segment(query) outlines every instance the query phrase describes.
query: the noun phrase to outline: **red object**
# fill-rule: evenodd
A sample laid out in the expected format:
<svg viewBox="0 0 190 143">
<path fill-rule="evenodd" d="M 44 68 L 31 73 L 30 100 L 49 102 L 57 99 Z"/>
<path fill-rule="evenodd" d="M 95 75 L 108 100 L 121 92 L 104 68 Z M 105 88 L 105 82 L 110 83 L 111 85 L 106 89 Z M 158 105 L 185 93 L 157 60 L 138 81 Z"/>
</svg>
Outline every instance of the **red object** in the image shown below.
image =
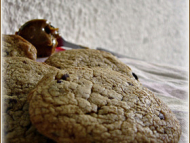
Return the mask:
<svg viewBox="0 0 190 143">
<path fill-rule="evenodd" d="M 64 41 L 63 37 L 60 36 L 58 37 L 57 38 L 58 45 L 56 46 L 59 47 L 64 46 L 65 40 Z"/>
<path fill-rule="evenodd" d="M 56 52 L 65 51 L 65 49 L 61 47 L 56 47 L 55 53 Z"/>
</svg>

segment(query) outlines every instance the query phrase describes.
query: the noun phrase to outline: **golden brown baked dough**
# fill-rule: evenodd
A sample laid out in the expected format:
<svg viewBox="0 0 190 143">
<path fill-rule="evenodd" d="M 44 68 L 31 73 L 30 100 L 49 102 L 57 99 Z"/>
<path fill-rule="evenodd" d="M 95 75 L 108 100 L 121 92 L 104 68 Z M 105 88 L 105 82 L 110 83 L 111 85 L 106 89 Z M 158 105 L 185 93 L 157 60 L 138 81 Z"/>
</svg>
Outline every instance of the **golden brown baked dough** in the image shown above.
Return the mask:
<svg viewBox="0 0 190 143">
<path fill-rule="evenodd" d="M 72 50 L 68 50 L 56 53 L 55 53 L 49 57 L 48 58 L 45 62 L 46 63 L 52 66 L 56 67 L 60 69 L 64 69 L 72 67 L 98 67 L 110 69 L 117 71 L 126 75 L 133 79 L 136 79 L 138 82 L 138 77 L 133 73 L 130 67 L 123 63 L 118 59 L 110 53 L 93 49 L 74 49 Z"/>
<path fill-rule="evenodd" d="M 46 137 L 40 134 L 36 129 L 31 123 L 30 121 L 28 109 L 27 94 L 33 89 L 34 89 L 39 80 L 41 80 L 45 74 L 49 73 L 53 73 L 59 70 L 46 64 L 37 62 L 24 57 L 4 57 L 3 59 L 3 63 L 2 76 L 3 74 L 2 82 L 3 96 L 2 94 L 3 104 L 3 110 L 2 112 L 3 116 L 4 142 L 9 143 L 51 143 L 53 142 Z"/>
<path fill-rule="evenodd" d="M 20 36 L 18 35 L 7 35 L 3 34 L 2 37 L 2 53 L 3 57 L 26 57 L 33 60 L 36 60 L 37 56 L 37 51 L 35 47 L 29 42 Z"/>
<path fill-rule="evenodd" d="M 176 143 L 179 141 L 181 130 L 179 122 L 170 109 L 151 92 L 140 84 L 131 79 L 127 76 L 112 70 L 100 68 L 86 68 L 75 68 L 67 69 L 58 74 L 56 73 L 46 75 L 38 84 L 34 90 L 29 95 L 29 107 L 30 119 L 39 132 L 54 140 L 59 143 L 90 143 L 94 142 L 101 143 L 133 143 L 131 142 L 140 143 L 167 143 Z"/>
</svg>

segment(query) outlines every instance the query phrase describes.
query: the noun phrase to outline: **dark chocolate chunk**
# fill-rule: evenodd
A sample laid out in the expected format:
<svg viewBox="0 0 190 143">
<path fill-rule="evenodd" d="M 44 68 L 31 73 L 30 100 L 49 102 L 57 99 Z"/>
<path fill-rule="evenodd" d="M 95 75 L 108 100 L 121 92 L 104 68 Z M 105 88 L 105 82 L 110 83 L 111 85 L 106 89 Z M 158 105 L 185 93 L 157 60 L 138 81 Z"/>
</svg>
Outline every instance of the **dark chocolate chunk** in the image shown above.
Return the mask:
<svg viewBox="0 0 190 143">
<path fill-rule="evenodd" d="M 68 74 L 64 74 L 62 77 L 63 80 L 68 80 L 66 79 L 70 76 Z"/>
<path fill-rule="evenodd" d="M 62 81 L 61 80 L 57 80 L 57 83 L 61 83 Z"/>
<path fill-rule="evenodd" d="M 161 113 L 160 112 L 159 117 L 162 121 L 163 120 L 165 119 L 163 114 Z"/>
<path fill-rule="evenodd" d="M 132 83 L 128 82 L 127 82 L 129 85 L 134 86 Z"/>
<path fill-rule="evenodd" d="M 112 97 L 108 97 L 108 99 L 115 99 Z"/>
<path fill-rule="evenodd" d="M 25 61 L 22 62 L 25 64 L 27 64 L 27 62 Z"/>
<path fill-rule="evenodd" d="M 132 73 L 132 74 L 136 80 L 138 80 L 138 76 L 134 73 Z"/>
<path fill-rule="evenodd" d="M 6 55 L 9 55 L 9 52 L 7 51 L 5 51 Z"/>
</svg>

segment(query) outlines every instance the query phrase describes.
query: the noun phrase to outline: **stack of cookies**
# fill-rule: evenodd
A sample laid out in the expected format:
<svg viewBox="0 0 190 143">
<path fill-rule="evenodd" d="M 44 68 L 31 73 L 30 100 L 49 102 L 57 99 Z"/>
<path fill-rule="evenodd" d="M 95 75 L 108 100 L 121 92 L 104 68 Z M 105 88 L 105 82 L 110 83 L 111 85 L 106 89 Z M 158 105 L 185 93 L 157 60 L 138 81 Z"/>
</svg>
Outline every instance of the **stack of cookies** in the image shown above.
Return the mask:
<svg viewBox="0 0 190 143">
<path fill-rule="evenodd" d="M 103 142 L 107 143 L 130 142 L 178 142 L 181 134 L 181 128 L 179 122 L 169 108 L 149 90 L 142 85 L 138 79 L 137 75 L 125 64 L 109 53 L 92 49 L 88 49 L 68 50 L 52 54 L 44 63 L 36 62 L 36 58 L 31 58 L 31 54 L 36 55 L 36 50 L 27 50 L 31 52 L 30 56 L 27 56 L 28 52 L 19 52 L 23 54 L 10 54 L 10 51 L 17 50 L 12 53 L 18 53 L 19 50 L 23 51 L 22 48 L 16 48 L 7 43 L 3 47 L 5 52 L 3 60 L 3 108 L 4 138 L 6 142 L 16 143 L 20 142 L 25 143 L 52 143 L 56 142 L 61 143 L 82 143 Z M 19 45 L 14 42 L 14 45 Z"/>
</svg>

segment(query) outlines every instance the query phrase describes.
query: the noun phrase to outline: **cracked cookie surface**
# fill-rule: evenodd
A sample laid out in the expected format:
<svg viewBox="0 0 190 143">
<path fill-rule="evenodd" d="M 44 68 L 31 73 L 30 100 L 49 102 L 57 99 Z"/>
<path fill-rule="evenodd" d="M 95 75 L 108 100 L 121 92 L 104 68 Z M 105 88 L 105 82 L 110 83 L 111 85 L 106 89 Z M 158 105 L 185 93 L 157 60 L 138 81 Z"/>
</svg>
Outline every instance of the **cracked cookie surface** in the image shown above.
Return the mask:
<svg viewBox="0 0 190 143">
<path fill-rule="evenodd" d="M 45 74 L 53 72 L 56 72 L 58 69 L 42 63 L 38 63 L 34 61 L 27 58 L 21 57 L 5 57 L 3 60 L 3 66 L 2 71 L 3 77 L 2 82 L 3 96 L 2 94 L 3 104 L 3 113 L 2 111 L 3 116 L 4 142 L 19 143 L 45 143 L 49 142 L 49 143 L 53 142 L 53 141 L 41 135 L 31 123 L 30 121 L 28 109 L 27 94 L 35 87 L 39 80 L 41 80 Z"/>
<path fill-rule="evenodd" d="M 52 66 L 54 66 L 60 69 L 63 69 L 73 67 L 98 67 L 111 69 L 117 71 L 126 75 L 130 77 L 131 78 L 135 79 L 132 73 L 132 70 L 127 65 L 123 63 L 110 53 L 93 49 L 75 49 L 71 50 L 68 50 L 56 53 L 50 56 L 50 57 L 44 62 Z"/>
<path fill-rule="evenodd" d="M 134 81 L 127 76 L 111 70 L 99 68 L 86 68 L 69 68 L 58 73 L 46 75 L 38 84 L 34 90 L 32 90 L 28 97 L 30 118 L 32 122 L 38 130 L 41 133 L 59 143 L 78 143 L 83 142 L 87 143 L 98 142 L 110 143 L 123 142 L 152 142 L 156 143 L 165 142 L 178 142 L 180 137 L 181 129 L 178 121 L 170 109 L 151 92 L 139 83 Z"/>
<path fill-rule="evenodd" d="M 5 57 L 24 57 L 34 60 L 38 59 L 37 58 L 37 51 L 35 47 L 29 42 L 20 36 L 18 35 L 7 35 L 3 34 L 2 37 L 2 56 Z"/>
</svg>

